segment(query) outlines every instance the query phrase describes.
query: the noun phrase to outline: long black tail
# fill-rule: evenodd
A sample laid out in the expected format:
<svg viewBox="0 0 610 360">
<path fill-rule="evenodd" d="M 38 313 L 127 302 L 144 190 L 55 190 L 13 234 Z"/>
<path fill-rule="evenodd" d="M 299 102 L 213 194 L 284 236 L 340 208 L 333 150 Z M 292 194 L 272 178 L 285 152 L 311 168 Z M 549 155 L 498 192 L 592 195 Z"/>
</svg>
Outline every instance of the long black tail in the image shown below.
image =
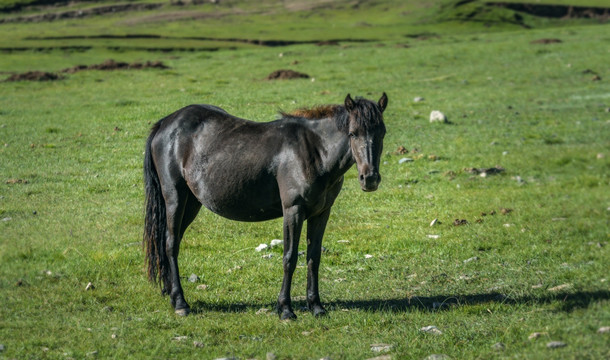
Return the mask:
<svg viewBox="0 0 610 360">
<path fill-rule="evenodd" d="M 162 286 L 162 293 L 167 294 L 171 289 L 171 284 L 169 276 L 169 264 L 165 249 L 167 224 L 166 217 L 166 208 L 156 168 L 153 160 L 151 148 L 153 138 L 155 137 L 162 121 L 159 121 L 152 129 L 146 144 L 143 168 L 146 198 L 145 217 L 145 223 L 143 239 L 143 247 L 145 251 L 147 263 L 147 272 L 149 280 Z"/>
</svg>

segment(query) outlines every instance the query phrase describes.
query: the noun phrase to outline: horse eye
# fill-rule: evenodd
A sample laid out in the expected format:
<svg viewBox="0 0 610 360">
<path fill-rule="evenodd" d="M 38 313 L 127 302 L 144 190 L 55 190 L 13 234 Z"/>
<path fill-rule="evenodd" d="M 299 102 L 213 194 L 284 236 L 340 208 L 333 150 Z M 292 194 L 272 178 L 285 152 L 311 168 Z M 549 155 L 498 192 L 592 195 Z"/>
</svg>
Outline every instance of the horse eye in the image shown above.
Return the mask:
<svg viewBox="0 0 610 360">
<path fill-rule="evenodd" d="M 350 138 L 352 138 L 356 137 L 355 133 L 353 132 L 349 132 L 349 134 L 348 134 Z"/>
</svg>

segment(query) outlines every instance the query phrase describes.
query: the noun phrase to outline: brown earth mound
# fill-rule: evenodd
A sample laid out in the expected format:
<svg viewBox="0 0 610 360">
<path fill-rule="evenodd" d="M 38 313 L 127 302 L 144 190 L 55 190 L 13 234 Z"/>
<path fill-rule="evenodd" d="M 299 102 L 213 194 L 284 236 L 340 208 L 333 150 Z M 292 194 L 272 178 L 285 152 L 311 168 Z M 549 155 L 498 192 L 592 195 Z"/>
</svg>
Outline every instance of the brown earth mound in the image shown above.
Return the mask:
<svg viewBox="0 0 610 360">
<path fill-rule="evenodd" d="M 161 69 L 165 69 L 170 68 L 164 64 L 160 61 L 148 61 L 144 63 L 136 62 L 130 64 L 125 62 L 117 62 L 113 59 L 109 59 L 99 64 L 88 65 L 77 65 L 73 67 L 64 69 L 60 72 L 67 73 L 74 73 L 79 71 L 88 70 L 101 70 L 108 71 L 112 70 L 133 69 L 156 68 Z"/>
<path fill-rule="evenodd" d="M 309 78 L 309 75 L 291 70 L 277 70 L 269 74 L 266 78 L 266 80 L 275 80 L 292 79 L 305 78 Z"/>
<path fill-rule="evenodd" d="M 61 79 L 61 77 L 56 74 L 47 72 L 35 71 L 31 71 L 19 74 L 15 74 L 4 80 L 8 82 L 21 81 L 51 81 Z"/>
<path fill-rule="evenodd" d="M 147 61 L 143 63 L 139 62 L 135 62 L 130 64 L 125 62 L 117 62 L 114 60 L 110 59 L 98 64 L 88 65 L 78 65 L 61 70 L 60 73 L 75 73 L 79 71 L 90 70 L 102 70 L 107 71 L 129 69 L 143 69 L 148 68 L 167 69 L 168 67 L 160 61 Z M 49 81 L 63 79 L 60 75 L 53 73 L 37 71 L 31 71 L 19 74 L 14 74 L 4 81 Z"/>
</svg>

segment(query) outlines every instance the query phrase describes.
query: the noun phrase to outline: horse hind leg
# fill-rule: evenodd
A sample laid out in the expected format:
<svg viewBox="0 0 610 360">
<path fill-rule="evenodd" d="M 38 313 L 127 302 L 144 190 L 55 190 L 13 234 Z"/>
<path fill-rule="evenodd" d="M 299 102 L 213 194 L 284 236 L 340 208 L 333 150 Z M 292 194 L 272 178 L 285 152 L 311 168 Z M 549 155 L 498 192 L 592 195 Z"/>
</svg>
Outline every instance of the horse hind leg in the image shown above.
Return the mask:
<svg viewBox="0 0 610 360">
<path fill-rule="evenodd" d="M 200 205 L 190 192 L 190 190 L 185 185 L 170 188 L 172 189 L 164 189 L 164 195 L 166 204 L 167 230 L 166 252 L 169 265 L 169 282 L 170 288 L 168 290 L 171 303 L 174 308 L 177 315 L 184 316 L 190 314 L 190 307 L 184 297 L 183 290 L 181 285 L 178 262 L 179 248 L 182 237 L 186 229 L 194 219 L 200 207 Z M 195 200 L 196 204 L 190 204 Z"/>
</svg>

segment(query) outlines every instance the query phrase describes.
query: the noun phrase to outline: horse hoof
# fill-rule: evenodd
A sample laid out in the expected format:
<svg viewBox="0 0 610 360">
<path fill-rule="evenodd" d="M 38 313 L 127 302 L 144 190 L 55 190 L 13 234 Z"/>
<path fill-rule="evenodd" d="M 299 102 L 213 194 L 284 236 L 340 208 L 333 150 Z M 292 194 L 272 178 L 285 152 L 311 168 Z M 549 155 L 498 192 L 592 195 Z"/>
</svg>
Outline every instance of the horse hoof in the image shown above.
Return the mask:
<svg viewBox="0 0 610 360">
<path fill-rule="evenodd" d="M 280 320 L 296 320 L 297 318 L 297 316 L 293 312 L 289 310 L 284 310 L 280 315 Z"/>
<path fill-rule="evenodd" d="M 313 310 L 313 316 L 316 317 L 322 317 L 327 315 L 327 313 L 325 309 L 321 307 L 315 307 Z"/>
<path fill-rule="evenodd" d="M 179 316 L 186 316 L 190 313 L 190 309 L 188 308 L 183 308 L 181 309 L 177 309 L 175 310 L 175 314 Z"/>
</svg>

